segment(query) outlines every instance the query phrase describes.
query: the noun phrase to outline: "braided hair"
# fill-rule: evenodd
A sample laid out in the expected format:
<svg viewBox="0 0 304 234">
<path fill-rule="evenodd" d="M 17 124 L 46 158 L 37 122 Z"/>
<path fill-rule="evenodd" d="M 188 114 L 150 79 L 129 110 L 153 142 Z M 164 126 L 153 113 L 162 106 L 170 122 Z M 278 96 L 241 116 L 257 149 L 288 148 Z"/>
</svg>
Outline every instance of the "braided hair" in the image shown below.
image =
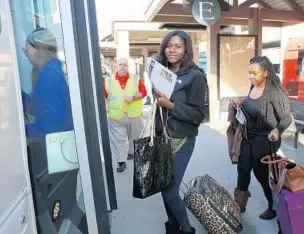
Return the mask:
<svg viewBox="0 0 304 234">
<path fill-rule="evenodd" d="M 266 85 L 262 100 L 261 101 L 261 110 L 260 115 L 258 119 L 258 126 L 260 126 L 261 122 L 263 122 L 266 120 L 263 118 L 267 118 L 267 114 L 270 108 L 272 108 L 272 107 L 269 103 L 268 92 L 272 89 L 274 88 L 277 92 L 279 104 L 281 109 L 290 113 L 290 109 L 288 96 L 287 92 L 282 85 L 281 81 L 277 74 L 276 73 L 272 63 L 271 62 L 268 57 L 264 56 L 255 56 L 257 57 L 253 57 L 250 61 L 250 64 L 256 64 L 260 66 L 260 68 L 267 72 Z"/>
<path fill-rule="evenodd" d="M 282 86 L 280 78 L 278 77 L 272 64 L 268 57 L 264 56 L 255 56 L 257 57 L 253 57 L 250 61 L 250 64 L 258 64 L 263 70 L 268 72 L 267 79 L 267 81 L 271 83 L 275 88 L 281 92 L 282 91 L 286 94 L 287 94 L 286 90 Z"/>
</svg>

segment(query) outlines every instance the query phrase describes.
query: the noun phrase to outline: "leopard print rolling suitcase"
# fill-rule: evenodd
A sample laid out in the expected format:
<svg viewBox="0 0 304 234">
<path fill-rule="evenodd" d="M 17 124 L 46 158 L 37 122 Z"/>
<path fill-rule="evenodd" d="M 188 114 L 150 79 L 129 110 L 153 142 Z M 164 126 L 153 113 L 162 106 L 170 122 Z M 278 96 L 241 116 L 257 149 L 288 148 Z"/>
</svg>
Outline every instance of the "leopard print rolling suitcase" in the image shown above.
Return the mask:
<svg viewBox="0 0 304 234">
<path fill-rule="evenodd" d="M 233 234 L 240 233 L 243 229 L 242 225 L 240 209 L 238 205 L 231 196 L 225 188 L 221 186 L 209 175 L 194 177 L 187 186 L 187 190 L 184 194 L 184 201 L 187 207 L 199 221 L 204 227 L 208 234 Z"/>
</svg>

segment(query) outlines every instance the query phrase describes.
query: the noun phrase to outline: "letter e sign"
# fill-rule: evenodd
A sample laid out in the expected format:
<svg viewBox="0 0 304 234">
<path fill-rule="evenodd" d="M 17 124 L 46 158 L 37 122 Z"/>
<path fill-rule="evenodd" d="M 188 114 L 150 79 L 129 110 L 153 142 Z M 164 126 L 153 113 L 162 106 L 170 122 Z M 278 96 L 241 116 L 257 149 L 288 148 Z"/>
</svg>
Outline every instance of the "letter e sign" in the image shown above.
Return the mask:
<svg viewBox="0 0 304 234">
<path fill-rule="evenodd" d="M 197 22 L 201 24 L 206 26 L 215 24 L 219 19 L 221 13 L 221 9 L 220 5 L 217 0 L 196 0 L 193 2 L 192 9 L 192 13 Z"/>
</svg>

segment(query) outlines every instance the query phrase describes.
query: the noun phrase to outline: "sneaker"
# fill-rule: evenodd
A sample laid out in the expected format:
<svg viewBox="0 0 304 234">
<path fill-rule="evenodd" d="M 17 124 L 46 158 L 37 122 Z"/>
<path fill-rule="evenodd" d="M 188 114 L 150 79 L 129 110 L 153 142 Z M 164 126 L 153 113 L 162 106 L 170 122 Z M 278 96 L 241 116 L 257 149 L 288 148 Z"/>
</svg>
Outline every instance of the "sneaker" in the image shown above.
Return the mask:
<svg viewBox="0 0 304 234">
<path fill-rule="evenodd" d="M 126 163 L 124 162 L 120 162 L 118 163 L 117 172 L 120 173 L 124 171 L 126 167 Z"/>
<path fill-rule="evenodd" d="M 132 154 L 128 154 L 127 159 L 128 160 L 132 160 L 134 157 L 134 155 Z"/>
</svg>

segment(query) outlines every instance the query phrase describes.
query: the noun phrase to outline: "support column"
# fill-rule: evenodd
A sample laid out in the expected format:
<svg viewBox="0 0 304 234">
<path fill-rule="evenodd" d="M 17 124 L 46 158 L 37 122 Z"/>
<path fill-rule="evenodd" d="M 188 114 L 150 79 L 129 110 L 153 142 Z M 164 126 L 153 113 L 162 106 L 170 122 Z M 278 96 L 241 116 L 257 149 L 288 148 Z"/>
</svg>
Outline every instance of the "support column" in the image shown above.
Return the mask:
<svg viewBox="0 0 304 234">
<path fill-rule="evenodd" d="M 142 47 L 142 54 L 144 58 L 143 57 L 144 64 L 144 68 L 143 68 L 146 72 L 147 68 L 148 64 L 147 65 L 148 61 L 148 57 L 149 51 L 147 46 L 143 46 L 145 47 Z"/>
<path fill-rule="evenodd" d="M 117 42 L 116 57 L 119 58 L 123 57 L 128 58 L 130 57 L 129 46 L 129 31 L 118 31 L 117 34 Z"/>
<path fill-rule="evenodd" d="M 258 55 L 262 55 L 262 20 L 261 13 L 259 8 L 254 8 L 253 10 L 253 17 L 252 18 L 248 20 L 249 34 L 257 35 L 257 51 Z"/>
<path fill-rule="evenodd" d="M 238 6 L 238 0 L 229 0 L 229 4 L 233 6 Z"/>
<path fill-rule="evenodd" d="M 217 36 L 220 32 L 220 25 L 221 24 L 217 23 L 215 24 L 207 27 L 207 78 L 209 86 L 209 99 L 210 117 L 210 121 L 216 121 L 220 116 L 220 107 L 218 97 L 218 75 L 217 77 L 218 71 L 217 61 L 218 57 L 217 51 L 218 41 Z"/>
<path fill-rule="evenodd" d="M 195 64 L 199 66 L 199 44 L 197 43 L 193 45 L 193 60 L 195 63 Z"/>
<path fill-rule="evenodd" d="M 294 31 L 296 27 L 290 26 L 283 24 L 281 28 L 281 50 L 280 67 L 280 75 L 281 81 L 283 81 L 284 61 L 285 52 L 287 48 L 289 40 L 292 34 L 292 31 Z"/>
</svg>

